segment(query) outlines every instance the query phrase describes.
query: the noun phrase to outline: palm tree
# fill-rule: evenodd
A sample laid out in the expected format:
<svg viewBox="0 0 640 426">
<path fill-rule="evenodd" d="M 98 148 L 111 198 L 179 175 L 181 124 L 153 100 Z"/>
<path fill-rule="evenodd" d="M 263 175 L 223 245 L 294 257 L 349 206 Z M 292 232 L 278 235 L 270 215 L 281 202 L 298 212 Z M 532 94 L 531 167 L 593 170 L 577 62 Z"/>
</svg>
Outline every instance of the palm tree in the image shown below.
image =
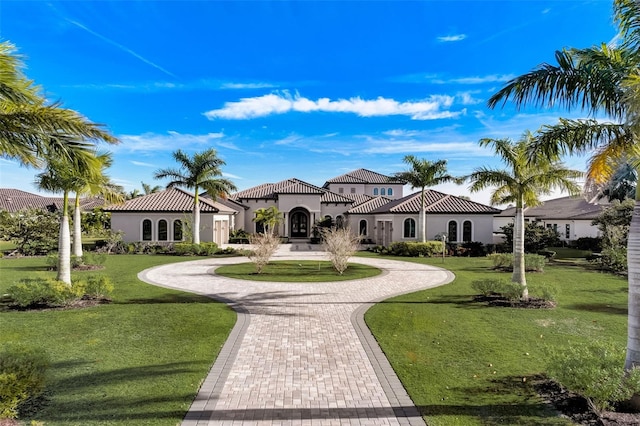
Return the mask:
<svg viewBox="0 0 640 426">
<path fill-rule="evenodd" d="M 543 106 L 560 106 L 584 111 L 594 118 L 596 114 L 605 114 L 610 118 L 608 122 L 591 118 L 575 120 L 560 119 L 558 123 L 544 128 L 532 149 L 548 154 L 559 153 L 596 153 L 590 158 L 587 176 L 597 182 L 606 182 L 611 175 L 618 160 L 624 157 L 632 159 L 636 172 L 640 171 L 640 147 L 638 143 L 640 136 L 640 3 L 636 0 L 614 0 L 614 17 L 620 31 L 619 42 L 614 46 L 602 45 L 584 49 L 567 49 L 556 52 L 557 65 L 543 64 L 529 72 L 510 81 L 498 92 L 490 98 L 488 105 L 493 107 L 510 99 L 519 107 L 526 105 Z M 628 255 L 629 300 L 627 353 L 625 366 L 627 370 L 640 365 L 640 188 L 635 193 L 636 205 L 630 229 L 627 249 Z"/>
<path fill-rule="evenodd" d="M 42 166 L 44 156 L 54 155 L 76 164 L 91 162 L 93 141 L 99 140 L 110 143 L 118 143 L 117 139 L 102 129 L 102 126 L 91 122 L 75 111 L 62 108 L 60 103 L 48 104 L 40 94 L 40 90 L 21 72 L 23 65 L 20 57 L 15 55 L 15 48 L 10 42 L 1 42 L 0 47 L 0 156 L 16 159 L 24 165 Z"/>
<path fill-rule="evenodd" d="M 141 182 L 142 187 L 144 192 L 144 195 L 147 195 L 158 192 L 162 190 L 162 187 L 159 185 L 152 186 L 143 182 Z"/>
<path fill-rule="evenodd" d="M 264 226 L 264 232 L 267 233 L 271 232 L 276 233 L 277 225 L 281 223 L 283 219 L 283 214 L 274 206 L 272 206 L 268 208 L 260 208 L 255 211 L 255 216 L 253 221 Z"/>
<path fill-rule="evenodd" d="M 215 149 L 209 149 L 199 153 L 195 153 L 192 157 L 180 150 L 175 151 L 173 154 L 174 159 L 180 164 L 180 169 L 163 169 L 156 171 L 154 178 L 159 179 L 169 178 L 173 179 L 167 184 L 167 188 L 171 188 L 177 186 L 182 186 L 194 190 L 193 223 L 193 244 L 200 244 L 200 220 L 199 191 L 203 188 L 214 201 L 218 196 L 225 197 L 232 191 L 236 190 L 235 185 L 230 181 L 223 178 L 219 178 L 222 174 L 220 167 L 226 163 L 218 157 Z"/>
<path fill-rule="evenodd" d="M 108 176 L 104 173 L 106 169 L 112 165 L 112 158 L 110 153 L 97 153 L 96 158 L 99 164 L 99 170 L 95 170 L 94 173 L 84 173 L 75 177 L 74 184 L 75 199 L 73 223 L 74 229 L 72 246 L 74 255 L 78 258 L 83 257 L 82 244 L 81 218 L 80 195 L 99 196 L 109 203 L 118 203 L 124 201 L 123 188 L 111 182 Z"/>
<path fill-rule="evenodd" d="M 488 188 L 495 187 L 491 195 L 491 204 L 498 204 L 515 203 L 516 209 L 514 221 L 513 253 L 514 259 L 512 282 L 520 284 L 523 288 L 522 295 L 523 300 L 528 300 L 528 290 L 525 274 L 524 251 L 524 208 L 540 205 L 539 195 L 549 194 L 554 188 L 560 188 L 577 195 L 580 191 L 579 187 L 573 180 L 583 175 L 580 171 L 566 169 L 556 158 L 550 158 L 543 155 L 538 155 L 532 160 L 529 156 L 529 148 L 535 137 L 527 131 L 517 143 L 507 139 L 483 139 L 479 142 L 482 147 L 491 146 L 497 155 L 501 157 L 507 168 L 499 169 L 483 167 L 475 169 L 467 178 L 471 181 L 470 191 L 475 192 Z"/>
<path fill-rule="evenodd" d="M 411 167 L 408 171 L 394 173 L 393 178 L 406 182 L 411 185 L 412 189 L 421 188 L 421 241 L 426 243 L 426 220 L 425 197 L 425 189 L 428 187 L 452 181 L 458 182 L 458 179 L 446 173 L 446 160 L 431 161 L 424 159 L 419 159 L 412 155 L 406 155 L 402 160 Z"/>
</svg>

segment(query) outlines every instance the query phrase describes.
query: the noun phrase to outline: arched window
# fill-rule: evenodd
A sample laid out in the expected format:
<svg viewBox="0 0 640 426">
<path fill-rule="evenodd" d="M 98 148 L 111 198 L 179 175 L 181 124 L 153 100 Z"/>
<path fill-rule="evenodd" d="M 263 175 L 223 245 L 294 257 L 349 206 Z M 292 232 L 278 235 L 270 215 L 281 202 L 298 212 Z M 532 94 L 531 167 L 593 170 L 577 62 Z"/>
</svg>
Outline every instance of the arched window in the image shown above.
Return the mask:
<svg viewBox="0 0 640 426">
<path fill-rule="evenodd" d="M 385 188 L 381 188 L 380 191 L 380 195 L 386 195 L 386 191 Z"/>
<path fill-rule="evenodd" d="M 468 220 L 463 222 L 463 240 L 464 242 L 468 242 L 472 241 L 472 222 Z"/>
<path fill-rule="evenodd" d="M 364 236 L 368 235 L 367 234 L 367 221 L 363 219 L 359 221 L 359 235 Z"/>
<path fill-rule="evenodd" d="M 162 219 L 158 221 L 158 241 L 167 241 L 168 237 L 168 225 L 166 220 Z"/>
<path fill-rule="evenodd" d="M 454 242 L 458 241 L 457 236 L 457 222 L 452 220 L 448 222 L 448 240 L 452 242 Z"/>
<path fill-rule="evenodd" d="M 343 228 L 344 226 L 344 219 L 342 215 L 338 215 L 337 217 L 336 215 L 336 227 L 339 228 Z"/>
<path fill-rule="evenodd" d="M 175 220 L 173 223 L 173 240 L 176 241 L 182 241 L 183 237 L 182 226 L 182 224 L 180 220 Z"/>
<path fill-rule="evenodd" d="M 152 224 L 151 220 L 147 219 L 144 219 L 142 223 L 142 240 L 145 241 L 151 241 L 152 239 Z"/>
<path fill-rule="evenodd" d="M 388 188 L 387 190 L 387 194 L 388 196 L 392 196 L 393 194 L 393 190 L 392 188 Z"/>
<path fill-rule="evenodd" d="M 373 195 L 375 196 L 379 195 L 379 191 L 378 188 L 374 188 L 373 191 Z"/>
<path fill-rule="evenodd" d="M 255 232 L 258 233 L 263 233 L 265 232 L 265 228 L 264 223 L 260 222 L 256 222 L 255 225 Z"/>
<path fill-rule="evenodd" d="M 407 218 L 404 222 L 404 227 L 403 237 L 406 238 L 415 238 L 416 236 L 416 225 L 415 220 L 411 218 Z"/>
</svg>

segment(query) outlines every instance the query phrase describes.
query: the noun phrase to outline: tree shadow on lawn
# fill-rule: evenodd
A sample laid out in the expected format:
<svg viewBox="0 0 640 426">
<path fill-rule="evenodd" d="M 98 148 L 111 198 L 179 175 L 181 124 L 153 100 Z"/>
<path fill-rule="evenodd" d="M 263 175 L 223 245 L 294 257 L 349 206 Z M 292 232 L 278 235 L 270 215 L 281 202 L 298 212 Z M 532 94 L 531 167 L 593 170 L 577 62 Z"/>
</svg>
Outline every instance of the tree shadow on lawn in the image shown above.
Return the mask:
<svg viewBox="0 0 640 426">
<path fill-rule="evenodd" d="M 545 402 L 539 398 L 535 386 L 542 380 L 542 376 L 531 376 L 524 378 L 520 376 L 508 376 L 492 379 L 488 385 L 473 387 L 458 387 L 450 388 L 453 392 L 466 397 L 470 403 L 453 405 L 442 404 L 436 405 L 422 405 L 418 407 L 423 415 L 428 416 L 444 415 L 453 416 L 471 416 L 482 420 L 482 424 L 488 425 L 501 424 L 521 424 L 536 425 L 565 424 L 560 419 L 557 412 L 551 404 Z M 518 400 L 511 403 L 500 403 L 502 394 Z M 496 404 L 491 402 L 492 395 L 495 395 Z"/>
<path fill-rule="evenodd" d="M 174 394 L 151 397 L 142 395 L 134 396 L 129 393 L 137 386 L 136 382 L 146 382 L 180 374 L 190 374 L 201 371 L 205 362 L 194 361 L 134 367 L 105 371 L 81 373 L 74 374 L 70 372 L 61 378 L 51 380 L 47 387 L 50 400 L 46 402 L 43 410 L 32 416 L 43 422 L 56 422 L 73 421 L 79 423 L 93 421 L 130 421 L 161 418 L 174 419 L 178 422 L 185 416 L 185 410 L 165 408 L 167 404 L 188 406 L 195 395 L 196 389 L 193 394 Z M 52 369 L 66 370 L 72 368 L 82 368 L 83 364 L 90 365 L 95 363 L 87 361 L 68 361 L 52 364 Z M 119 385 L 128 391 L 126 395 L 114 395 L 118 390 L 110 385 Z"/>
<path fill-rule="evenodd" d="M 628 306 L 624 305 L 598 304 L 600 303 L 581 303 L 579 304 L 574 304 L 565 306 L 566 309 L 579 310 L 583 311 L 592 312 L 611 314 L 621 315 L 628 316 Z"/>
</svg>

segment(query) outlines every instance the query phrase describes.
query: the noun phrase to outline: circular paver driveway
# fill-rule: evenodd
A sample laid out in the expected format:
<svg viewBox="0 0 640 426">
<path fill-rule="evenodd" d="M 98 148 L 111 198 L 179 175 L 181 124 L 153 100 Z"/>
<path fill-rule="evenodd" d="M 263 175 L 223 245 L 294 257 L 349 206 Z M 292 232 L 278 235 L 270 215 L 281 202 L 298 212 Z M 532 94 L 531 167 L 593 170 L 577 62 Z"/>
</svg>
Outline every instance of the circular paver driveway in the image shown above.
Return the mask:
<svg viewBox="0 0 640 426">
<path fill-rule="evenodd" d="M 139 273 L 140 278 L 149 283 L 206 295 L 227 302 L 238 312 L 238 321 L 185 418 L 183 425 L 384 425 L 425 424 L 364 323 L 362 316 L 371 303 L 395 295 L 437 286 L 451 281 L 453 275 L 448 271 L 426 265 L 382 259 L 352 258 L 350 261 L 380 267 L 384 273 L 375 277 L 359 280 L 325 283 L 283 283 L 236 280 L 215 275 L 215 267 L 247 261 L 245 257 L 233 258 L 217 258 L 159 266 Z M 327 258 L 325 253 L 288 251 L 296 246 L 282 246 L 273 260 L 292 258 L 303 260 Z"/>
</svg>

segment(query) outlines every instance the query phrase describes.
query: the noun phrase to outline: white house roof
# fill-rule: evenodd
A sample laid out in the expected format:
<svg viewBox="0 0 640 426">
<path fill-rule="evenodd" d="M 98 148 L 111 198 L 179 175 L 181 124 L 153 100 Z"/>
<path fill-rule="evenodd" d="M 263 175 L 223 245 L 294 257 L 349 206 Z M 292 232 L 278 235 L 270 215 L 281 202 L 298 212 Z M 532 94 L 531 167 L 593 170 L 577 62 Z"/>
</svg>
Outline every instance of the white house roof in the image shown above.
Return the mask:
<svg viewBox="0 0 640 426">
<path fill-rule="evenodd" d="M 579 196 L 574 197 L 569 196 L 545 201 L 542 205 L 534 207 L 528 207 L 523 210 L 526 217 L 544 220 L 593 220 L 601 213 L 606 206 L 606 203 L 600 204 L 595 202 L 591 202 Z M 515 217 L 515 207 L 509 207 L 496 216 L 502 217 Z"/>
<path fill-rule="evenodd" d="M 455 196 L 428 189 L 425 192 L 425 209 L 427 213 L 454 214 L 496 214 L 501 211 L 493 207 Z M 421 210 L 421 192 L 417 192 L 399 199 L 391 201 L 366 213 L 380 214 L 387 213 L 419 213 Z"/>
<path fill-rule="evenodd" d="M 406 182 L 375 172 L 361 168 L 331 179 L 327 180 L 324 187 L 328 187 L 328 184 L 333 183 L 339 183 L 382 184 L 403 184 Z"/>
<path fill-rule="evenodd" d="M 189 212 L 193 211 L 194 194 L 193 194 L 179 188 L 172 188 L 159 192 L 153 193 L 128 200 L 121 204 L 113 204 L 105 207 L 104 211 L 133 212 Z M 205 197 L 199 197 L 200 212 L 223 213 L 233 213 L 237 211 L 221 203 Z"/>
<path fill-rule="evenodd" d="M 354 201 L 340 194 L 337 194 L 327 190 L 297 179 L 291 178 L 275 183 L 268 183 L 256 186 L 236 193 L 231 196 L 231 200 L 254 199 L 277 199 L 279 195 L 290 194 L 319 195 L 322 203 L 339 203 L 352 204 Z"/>
</svg>

